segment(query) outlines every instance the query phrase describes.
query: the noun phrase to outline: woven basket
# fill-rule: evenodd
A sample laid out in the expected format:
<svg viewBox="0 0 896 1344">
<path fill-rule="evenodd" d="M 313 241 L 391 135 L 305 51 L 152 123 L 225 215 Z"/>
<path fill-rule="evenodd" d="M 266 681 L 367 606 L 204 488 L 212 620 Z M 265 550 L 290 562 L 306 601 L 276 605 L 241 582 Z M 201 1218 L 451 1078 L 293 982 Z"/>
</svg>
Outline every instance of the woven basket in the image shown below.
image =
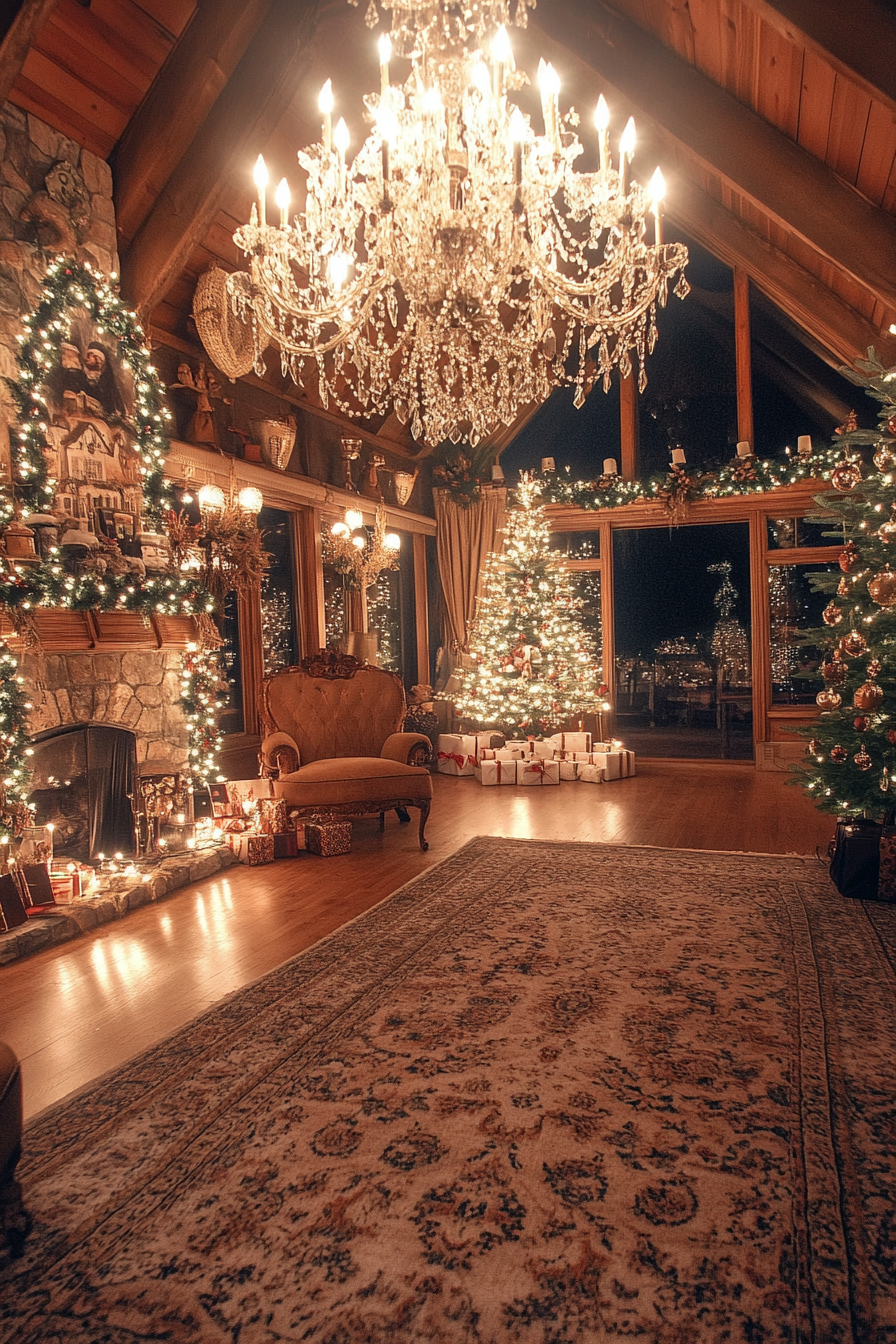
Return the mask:
<svg viewBox="0 0 896 1344">
<path fill-rule="evenodd" d="M 252 371 L 255 357 L 251 328 L 234 316 L 226 286 L 228 274 L 220 268 L 213 268 L 199 278 L 193 302 L 193 316 L 202 342 L 212 362 L 231 381 Z"/>
</svg>

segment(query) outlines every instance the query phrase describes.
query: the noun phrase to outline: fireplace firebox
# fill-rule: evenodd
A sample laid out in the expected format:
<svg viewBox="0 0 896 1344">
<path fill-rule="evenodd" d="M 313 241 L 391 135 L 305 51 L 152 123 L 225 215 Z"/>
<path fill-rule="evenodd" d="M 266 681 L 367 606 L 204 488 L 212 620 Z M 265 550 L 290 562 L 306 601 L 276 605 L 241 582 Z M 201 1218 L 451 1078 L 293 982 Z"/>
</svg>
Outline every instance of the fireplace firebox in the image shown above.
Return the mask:
<svg viewBox="0 0 896 1344">
<path fill-rule="evenodd" d="M 31 799 L 38 824 L 54 826 L 54 850 L 57 855 L 84 862 L 95 860 L 99 854 L 135 854 L 135 829 L 132 802 L 136 772 L 136 737 L 132 731 L 104 724 L 72 725 L 37 735 L 32 743 L 34 749 Z"/>
</svg>

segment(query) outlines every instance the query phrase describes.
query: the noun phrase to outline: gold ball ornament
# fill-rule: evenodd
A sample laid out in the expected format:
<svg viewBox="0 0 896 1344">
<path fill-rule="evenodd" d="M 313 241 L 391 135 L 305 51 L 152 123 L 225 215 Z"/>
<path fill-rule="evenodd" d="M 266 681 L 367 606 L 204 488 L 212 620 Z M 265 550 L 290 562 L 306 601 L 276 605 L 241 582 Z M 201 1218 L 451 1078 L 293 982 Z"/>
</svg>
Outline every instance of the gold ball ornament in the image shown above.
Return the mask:
<svg viewBox="0 0 896 1344">
<path fill-rule="evenodd" d="M 830 626 L 838 625 L 843 619 L 844 614 L 842 609 L 832 601 L 825 608 L 822 614 L 823 619 L 826 624 Z"/>
<path fill-rule="evenodd" d="M 890 544 L 896 536 L 896 520 L 891 519 L 879 527 L 877 535 L 884 544 Z"/>
<path fill-rule="evenodd" d="M 865 749 L 863 744 L 853 758 L 854 762 L 859 769 L 863 771 L 870 769 L 873 763 L 871 757 Z"/>
<path fill-rule="evenodd" d="M 842 703 L 842 697 L 836 691 L 825 689 L 818 693 L 816 697 L 816 704 L 823 710 L 830 711 L 838 709 Z"/>
<path fill-rule="evenodd" d="M 837 595 L 843 597 L 849 597 L 851 589 L 850 585 L 846 578 L 844 578 L 839 581 L 837 589 Z"/>
<path fill-rule="evenodd" d="M 890 569 L 889 565 L 887 565 L 868 581 L 868 591 L 873 601 L 878 605 L 886 609 L 896 606 L 896 575 Z"/>
<path fill-rule="evenodd" d="M 865 712 L 876 711 L 884 701 L 884 692 L 880 686 L 870 681 L 866 681 L 854 691 L 853 703 L 855 708 Z"/>
<path fill-rule="evenodd" d="M 831 760 L 835 763 L 843 763 L 847 759 L 848 753 L 845 747 L 838 744 L 831 748 L 829 755 Z"/>
<path fill-rule="evenodd" d="M 833 658 L 829 661 L 824 663 L 821 670 L 823 679 L 828 686 L 842 686 L 847 678 L 847 668 L 839 656 L 839 650 L 835 650 Z"/>
<path fill-rule="evenodd" d="M 896 436 L 896 412 L 888 418 L 887 425 L 888 432 L 892 435 Z"/>
<path fill-rule="evenodd" d="M 896 467 L 896 454 L 890 444 L 883 442 L 874 454 L 873 460 L 879 471 L 884 473 L 889 471 Z"/>
<path fill-rule="evenodd" d="M 831 482 L 837 490 L 845 492 L 853 489 L 862 479 L 861 467 L 855 462 L 850 460 L 843 460 L 832 470 Z"/>
<path fill-rule="evenodd" d="M 867 641 L 862 634 L 854 630 L 853 630 L 840 641 L 840 648 L 847 656 L 852 658 L 862 656 L 867 650 Z"/>
<path fill-rule="evenodd" d="M 844 573 L 850 573 L 859 565 L 861 557 L 854 543 L 850 540 L 838 558 L 839 566 Z"/>
<path fill-rule="evenodd" d="M 878 658 L 873 658 L 868 662 L 866 670 L 868 679 L 872 680 L 878 676 L 882 670 L 882 664 Z"/>
</svg>

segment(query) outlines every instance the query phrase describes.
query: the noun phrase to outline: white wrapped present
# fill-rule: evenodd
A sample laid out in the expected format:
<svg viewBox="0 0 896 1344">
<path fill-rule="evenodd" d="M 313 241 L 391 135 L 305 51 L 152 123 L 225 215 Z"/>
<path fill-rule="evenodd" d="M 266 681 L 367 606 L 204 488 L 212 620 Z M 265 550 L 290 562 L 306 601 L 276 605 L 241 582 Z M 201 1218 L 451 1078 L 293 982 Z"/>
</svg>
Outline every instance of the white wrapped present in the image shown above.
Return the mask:
<svg viewBox="0 0 896 1344">
<path fill-rule="evenodd" d="M 535 759 L 527 761 L 517 761 L 516 766 L 516 781 L 518 785 L 529 787 L 533 786 L 560 785 L 560 762 Z"/>
<path fill-rule="evenodd" d="M 584 764 L 600 764 L 603 759 L 602 755 L 600 755 L 596 751 L 577 751 L 572 754 L 572 759 L 577 762 Z"/>
<path fill-rule="evenodd" d="M 613 780 L 635 776 L 635 752 L 622 748 L 620 749 L 612 749 L 601 754 L 605 779 Z"/>
<path fill-rule="evenodd" d="M 516 784 L 518 762 L 514 760 L 490 759 L 482 759 L 475 768 L 475 775 L 480 784 L 486 787 L 504 785 L 512 786 Z"/>
<path fill-rule="evenodd" d="M 591 732 L 578 731 L 576 732 L 567 732 L 555 733 L 547 740 L 552 743 L 556 750 L 566 752 L 590 752 L 592 748 L 592 736 Z"/>
<path fill-rule="evenodd" d="M 473 775 L 475 762 L 476 740 L 474 735 L 451 734 L 442 734 L 438 736 L 437 757 L 438 772 L 458 777 Z"/>
<path fill-rule="evenodd" d="M 575 763 L 578 765 L 579 773 L 578 777 L 582 782 L 599 784 L 603 782 L 604 778 L 604 766 L 602 765 Z"/>
<path fill-rule="evenodd" d="M 497 749 L 494 753 L 494 759 L 509 761 L 516 761 L 529 758 L 528 753 L 524 747 L 515 745 Z"/>
<path fill-rule="evenodd" d="M 537 740 L 532 743 L 532 754 L 535 758 L 545 760 L 553 760 L 555 757 L 555 746 L 552 740 L 548 739 Z"/>
<path fill-rule="evenodd" d="M 560 781 L 575 781 L 581 778 L 580 770 L 593 767 L 587 767 L 576 761 L 563 759 L 558 761 L 560 777 Z"/>
</svg>

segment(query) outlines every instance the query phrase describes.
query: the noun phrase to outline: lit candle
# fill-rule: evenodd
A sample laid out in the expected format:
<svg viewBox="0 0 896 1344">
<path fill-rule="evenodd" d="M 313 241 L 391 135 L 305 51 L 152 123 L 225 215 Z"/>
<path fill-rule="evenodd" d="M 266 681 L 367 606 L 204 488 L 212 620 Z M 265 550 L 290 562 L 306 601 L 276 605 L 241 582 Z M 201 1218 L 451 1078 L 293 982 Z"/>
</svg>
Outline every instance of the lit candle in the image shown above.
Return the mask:
<svg viewBox="0 0 896 1344">
<path fill-rule="evenodd" d="M 663 175 L 659 167 L 657 167 L 650 182 L 649 187 L 651 202 L 651 208 L 654 215 L 655 229 L 655 245 L 660 246 L 663 240 L 662 235 L 662 204 L 665 194 L 666 187 Z"/>
<path fill-rule="evenodd" d="M 801 457 L 808 457 L 812 455 L 812 443 L 810 435 L 799 435 L 797 441 L 798 455 Z"/>
<path fill-rule="evenodd" d="M 283 177 L 280 182 L 275 193 L 275 201 L 280 210 L 280 226 L 282 230 L 288 228 L 288 213 L 291 197 L 290 191 L 287 180 Z"/>
<path fill-rule="evenodd" d="M 493 84 L 495 96 L 499 98 L 504 94 L 505 70 L 511 59 L 511 47 L 506 27 L 502 24 L 498 29 L 492 44 L 491 54 L 494 63 L 493 70 Z"/>
<path fill-rule="evenodd" d="M 258 191 L 259 225 L 263 228 L 266 224 L 266 189 L 269 178 L 268 171 L 263 156 L 259 154 L 253 172 L 254 181 Z"/>
<path fill-rule="evenodd" d="M 539 66 L 538 77 L 542 100 L 542 104 L 546 135 L 552 140 L 555 152 L 560 152 L 559 103 L 558 98 L 560 87 L 560 80 L 552 64 L 541 61 Z"/>
<path fill-rule="evenodd" d="M 381 97 L 386 97 L 389 85 L 389 64 L 392 53 L 392 46 L 390 37 L 387 33 L 380 36 L 378 44 L 381 79 Z"/>
<path fill-rule="evenodd" d="M 620 167 L 621 195 L 627 195 L 628 166 L 631 162 L 635 146 L 636 134 L 634 118 L 630 117 L 627 123 L 620 141 Z"/>
<path fill-rule="evenodd" d="M 339 158 L 339 170 L 340 190 L 345 191 L 345 160 L 350 138 L 348 128 L 344 118 L 340 118 L 336 126 L 333 137 L 333 142 L 336 147 Z"/>
<path fill-rule="evenodd" d="M 603 471 L 605 475 L 614 476 L 618 474 L 617 467 L 617 461 L 613 458 L 606 458 L 603 462 Z"/>
<path fill-rule="evenodd" d="M 602 172 L 608 169 L 610 165 L 609 127 L 610 121 L 609 106 L 601 93 L 594 115 L 595 125 L 599 133 L 600 168 Z"/>
<path fill-rule="evenodd" d="M 542 473 L 555 472 L 555 459 L 552 457 L 544 457 L 541 461 L 541 469 Z"/>
<path fill-rule="evenodd" d="M 510 130 L 513 141 L 513 162 L 514 184 L 518 189 L 522 183 L 522 151 L 527 129 L 525 118 L 519 108 L 515 106 L 510 121 Z"/>
<path fill-rule="evenodd" d="M 332 147 L 332 130 L 331 115 L 334 103 L 331 80 L 327 79 L 320 92 L 318 103 L 320 112 L 324 115 L 322 132 L 324 153 L 329 154 Z"/>
<path fill-rule="evenodd" d="M 673 465 L 684 465 L 686 461 L 684 450 L 680 447 L 676 447 L 672 449 L 671 457 Z"/>
<path fill-rule="evenodd" d="M 752 452 L 750 441 L 739 441 L 736 446 L 737 456 L 742 458 L 751 456 Z"/>
</svg>

